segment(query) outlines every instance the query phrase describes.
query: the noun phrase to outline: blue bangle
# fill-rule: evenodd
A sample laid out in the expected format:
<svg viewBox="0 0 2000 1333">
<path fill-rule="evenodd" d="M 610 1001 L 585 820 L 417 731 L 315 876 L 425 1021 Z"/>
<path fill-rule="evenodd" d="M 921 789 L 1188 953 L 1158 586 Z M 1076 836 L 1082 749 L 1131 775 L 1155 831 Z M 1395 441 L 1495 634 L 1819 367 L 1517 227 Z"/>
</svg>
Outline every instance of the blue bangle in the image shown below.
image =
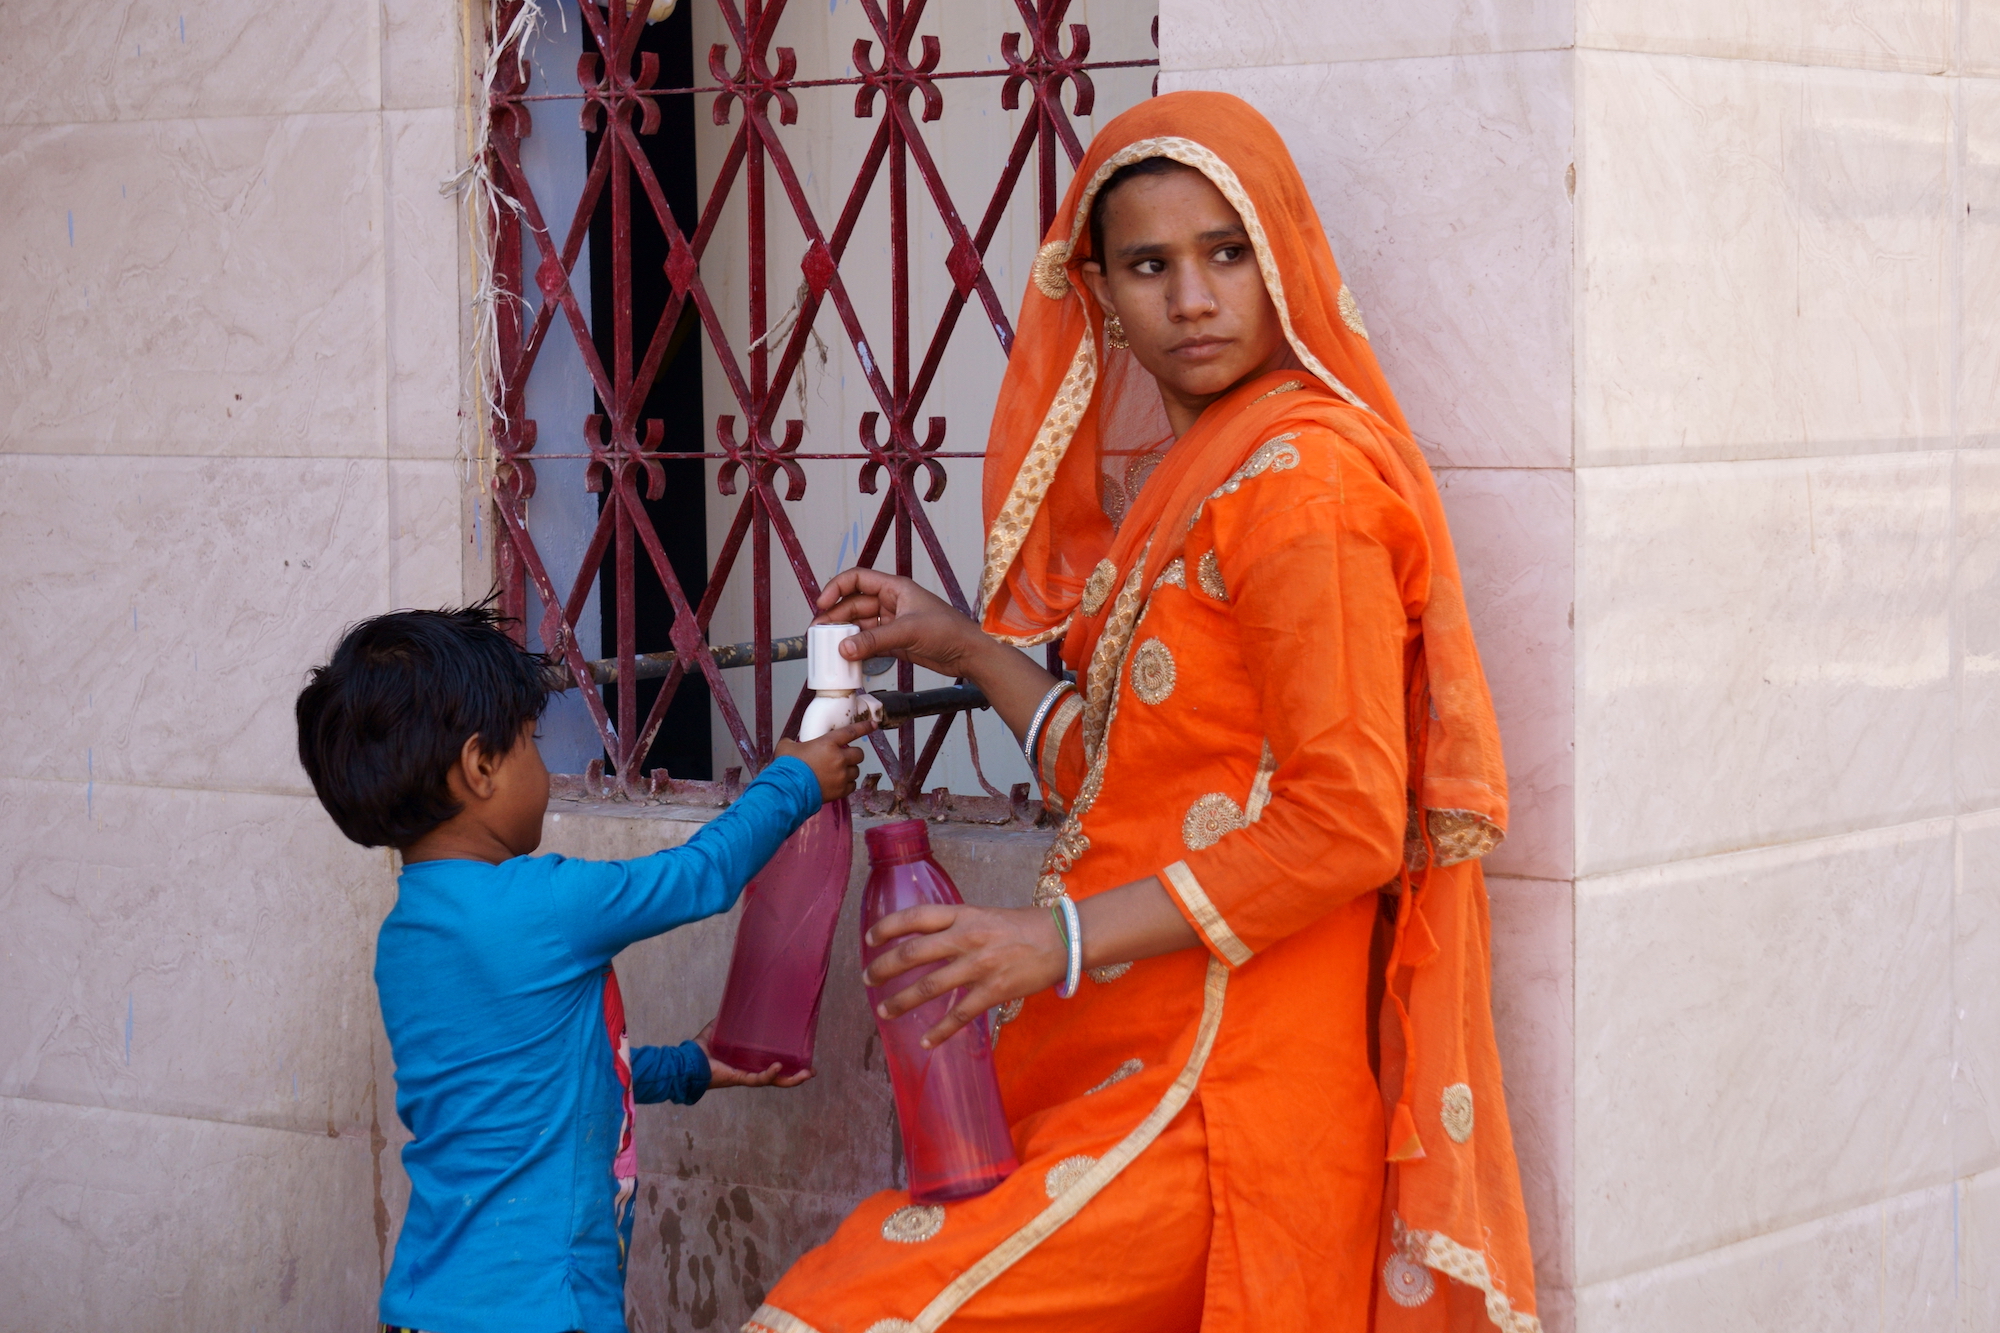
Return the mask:
<svg viewBox="0 0 2000 1333">
<path fill-rule="evenodd" d="M 1076 905 L 1066 893 L 1055 899 L 1053 907 L 1060 912 L 1062 933 L 1065 939 L 1067 959 L 1065 977 L 1057 991 L 1058 999 L 1072 998 L 1080 985 L 1082 970 L 1082 947 L 1080 919 Z"/>
</svg>

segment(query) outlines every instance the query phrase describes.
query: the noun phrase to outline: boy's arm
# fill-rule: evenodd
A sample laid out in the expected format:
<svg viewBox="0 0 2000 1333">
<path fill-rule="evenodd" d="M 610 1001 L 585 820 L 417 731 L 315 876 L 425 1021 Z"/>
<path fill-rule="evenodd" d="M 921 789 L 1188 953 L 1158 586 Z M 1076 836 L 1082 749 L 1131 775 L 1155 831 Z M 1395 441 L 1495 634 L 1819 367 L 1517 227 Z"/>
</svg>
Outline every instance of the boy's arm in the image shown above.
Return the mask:
<svg viewBox="0 0 2000 1333">
<path fill-rule="evenodd" d="M 690 1040 L 675 1046 L 645 1046 L 631 1048 L 631 1070 L 634 1101 L 640 1103 L 674 1102 L 680 1104 L 694 1104 L 711 1085 L 711 1068 L 708 1056 L 696 1041 Z"/>
<path fill-rule="evenodd" d="M 601 965 L 631 943 L 730 909 L 745 885 L 794 830 L 821 807 L 821 785 L 810 766 L 794 758 L 780 758 L 765 769 L 734 803 L 681 846 L 629 861 L 605 862 L 557 859 L 553 867 L 555 916 L 574 955 L 588 965 Z"/>
</svg>

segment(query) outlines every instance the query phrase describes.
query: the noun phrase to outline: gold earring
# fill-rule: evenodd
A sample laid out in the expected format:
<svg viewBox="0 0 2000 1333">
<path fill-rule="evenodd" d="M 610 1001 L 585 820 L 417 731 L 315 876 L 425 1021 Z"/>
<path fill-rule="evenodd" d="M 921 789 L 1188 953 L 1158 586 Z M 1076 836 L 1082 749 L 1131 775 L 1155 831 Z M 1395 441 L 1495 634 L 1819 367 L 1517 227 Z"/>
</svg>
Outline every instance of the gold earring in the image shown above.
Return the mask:
<svg viewBox="0 0 2000 1333">
<path fill-rule="evenodd" d="M 1129 349 L 1130 344 L 1120 318 L 1115 314 L 1108 314 L 1105 323 L 1105 337 L 1108 346 L 1113 349 Z"/>
</svg>

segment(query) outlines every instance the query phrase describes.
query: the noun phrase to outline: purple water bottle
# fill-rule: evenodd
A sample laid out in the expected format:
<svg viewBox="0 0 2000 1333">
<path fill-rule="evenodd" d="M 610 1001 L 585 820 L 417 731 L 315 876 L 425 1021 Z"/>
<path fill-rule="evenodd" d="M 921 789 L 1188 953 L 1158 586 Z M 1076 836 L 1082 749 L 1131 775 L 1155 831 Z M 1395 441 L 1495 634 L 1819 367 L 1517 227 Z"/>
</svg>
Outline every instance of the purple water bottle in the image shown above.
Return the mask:
<svg viewBox="0 0 2000 1333">
<path fill-rule="evenodd" d="M 730 969 L 711 1042 L 712 1054 L 736 1068 L 760 1072 L 776 1062 L 785 1076 L 812 1067 L 819 1009 L 852 858 L 853 833 L 848 803 L 842 800 L 827 803 L 789 838 L 746 889 Z M 808 684 L 818 695 L 801 721 L 800 738 L 808 741 L 880 707 L 863 692 L 862 664 L 841 658 L 838 643 L 859 630 L 851 625 L 813 626 L 808 632 Z"/>
<path fill-rule="evenodd" d="M 912 1200 L 927 1204 L 977 1196 L 995 1187 L 1018 1167 L 994 1071 L 988 1022 L 984 1015 L 930 1051 L 919 1044 L 924 1033 L 941 1021 L 959 993 L 955 991 L 936 998 L 895 1019 L 877 1021 L 894 1089 Z M 866 836 L 871 865 L 862 911 L 863 966 L 895 944 L 894 940 L 871 949 L 865 942 L 868 928 L 886 915 L 921 904 L 962 904 L 954 884 L 930 856 L 927 825 L 919 819 L 868 828 Z M 905 971 L 883 988 L 868 988 L 870 1009 L 945 964 L 936 962 Z"/>
</svg>

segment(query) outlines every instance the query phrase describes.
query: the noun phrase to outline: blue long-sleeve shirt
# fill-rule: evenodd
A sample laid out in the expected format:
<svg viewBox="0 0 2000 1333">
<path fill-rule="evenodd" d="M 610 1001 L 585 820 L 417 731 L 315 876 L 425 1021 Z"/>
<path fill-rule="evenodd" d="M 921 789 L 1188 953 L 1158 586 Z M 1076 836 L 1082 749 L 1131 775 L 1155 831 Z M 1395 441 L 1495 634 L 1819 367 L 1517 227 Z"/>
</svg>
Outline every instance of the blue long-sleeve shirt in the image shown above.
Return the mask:
<svg viewBox="0 0 2000 1333">
<path fill-rule="evenodd" d="M 685 845 L 621 863 L 524 856 L 496 865 L 463 859 L 407 865 L 379 937 L 374 975 L 396 1068 L 398 1114 L 414 1136 L 401 1155 L 413 1192 L 380 1303 L 381 1321 L 434 1333 L 624 1333 L 622 1254 L 630 1239 L 631 1210 L 616 1218 L 614 1167 L 624 1103 L 603 1008 L 609 961 L 627 945 L 731 908 L 748 880 L 821 802 L 818 781 L 798 759 L 780 759 Z M 680 1046 L 632 1048 L 634 1100 L 692 1102 L 709 1086 L 707 1057 L 690 1041 Z"/>
</svg>

